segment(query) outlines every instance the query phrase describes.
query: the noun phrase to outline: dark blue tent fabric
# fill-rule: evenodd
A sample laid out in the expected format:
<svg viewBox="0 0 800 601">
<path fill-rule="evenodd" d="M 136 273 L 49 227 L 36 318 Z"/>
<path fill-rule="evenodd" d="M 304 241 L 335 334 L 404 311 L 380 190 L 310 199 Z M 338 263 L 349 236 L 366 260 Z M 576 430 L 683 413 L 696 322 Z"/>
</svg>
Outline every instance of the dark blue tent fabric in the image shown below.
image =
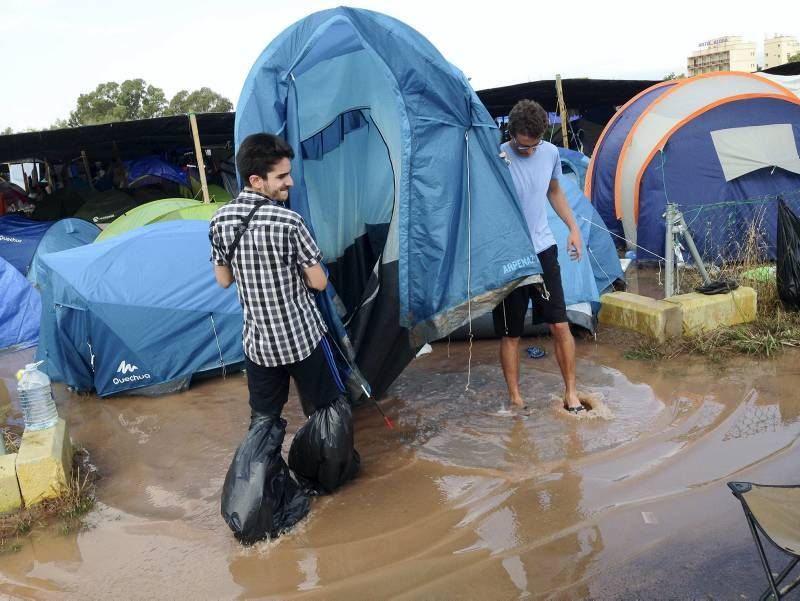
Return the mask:
<svg viewBox="0 0 800 601">
<path fill-rule="evenodd" d="M 44 222 L 32 220 L 25 217 L 14 215 L 0 216 L 0 258 L 4 259 L 17 269 L 22 275 L 27 275 L 37 248 L 42 238 L 54 222 Z"/>
<path fill-rule="evenodd" d="M 126 161 L 125 165 L 128 175 L 128 187 L 135 187 L 157 183 L 161 180 L 166 180 L 182 186 L 190 187 L 189 179 L 186 174 L 176 167 L 168 163 L 156 156 L 150 156 L 130 161 Z"/>
<path fill-rule="evenodd" d="M 32 260 L 27 274 L 28 278 L 34 285 L 38 285 L 39 258 L 42 254 L 57 252 L 91 243 L 100 233 L 100 228 L 96 225 L 81 219 L 71 218 L 65 218 L 52 223 L 41 239 Z"/>
<path fill-rule="evenodd" d="M 24 348 L 38 343 L 41 309 L 41 301 L 39 293 L 23 275 L 13 265 L 0 257 L 0 288 L 2 295 L 0 302 L 0 349 L 12 346 Z"/>
<path fill-rule="evenodd" d="M 763 168 L 726 182 L 710 132 L 727 128 L 792 123 L 796 148 L 800 149 L 800 107 L 793 103 L 773 98 L 748 98 L 722 104 L 692 119 L 671 135 L 662 152 L 656 154 L 645 170 L 641 180 L 637 243 L 654 254 L 650 256 L 640 248 L 638 258 L 655 260 L 657 255 L 664 256 L 665 228 L 663 218 L 667 201 L 677 204 L 684 215 L 693 238 L 702 256 L 712 260 L 736 255 L 746 236 L 748 226 L 755 221 L 760 222 L 769 258 L 776 259 L 777 197 L 780 191 L 793 211 L 800 209 L 800 175 L 777 168 Z"/>
<path fill-rule="evenodd" d="M 594 151 L 591 178 L 590 200 L 610 230 L 622 237 L 623 233 L 622 226 L 616 215 L 615 196 L 616 168 L 627 136 L 637 119 L 656 99 L 675 85 L 671 83 L 649 89 L 617 114 L 612 122 L 607 126 L 602 139 Z"/>
<path fill-rule="evenodd" d="M 37 358 L 45 361 L 43 369 L 53 379 L 82 390 L 95 389 L 101 396 L 188 379 L 197 374 L 214 371 L 244 361 L 241 340 L 242 314 L 235 288 L 223 289 L 216 283 L 209 259 L 208 223 L 203 221 L 172 221 L 143 227 L 102 242 L 42 256 L 39 275 L 42 293 L 42 323 Z"/>
<path fill-rule="evenodd" d="M 343 306 L 336 294 L 341 277 L 320 300 L 326 320 L 342 346 L 351 348 L 348 368 L 361 368 L 370 385 L 381 391 L 367 371 L 387 385 L 424 341 L 438 339 L 464 322 L 471 309 L 473 316 L 490 310 L 514 284 L 525 277 L 540 271 L 506 164 L 498 156 L 499 130 L 461 72 L 446 61 L 426 39 L 405 24 L 376 12 L 341 7 L 309 15 L 280 34 L 260 55 L 245 81 L 236 111 L 235 139 L 237 147 L 248 134 L 266 131 L 284 136 L 297 152 L 292 164 L 291 207 L 303 216 L 323 249 L 326 263 L 335 264 L 338 273 L 365 273 L 348 298 L 362 298 L 356 306 Z M 385 361 L 368 370 L 361 361 L 376 361 L 385 355 Z M 369 252 L 377 244 L 377 258 Z M 383 334 L 370 342 L 375 331 Z"/>
</svg>

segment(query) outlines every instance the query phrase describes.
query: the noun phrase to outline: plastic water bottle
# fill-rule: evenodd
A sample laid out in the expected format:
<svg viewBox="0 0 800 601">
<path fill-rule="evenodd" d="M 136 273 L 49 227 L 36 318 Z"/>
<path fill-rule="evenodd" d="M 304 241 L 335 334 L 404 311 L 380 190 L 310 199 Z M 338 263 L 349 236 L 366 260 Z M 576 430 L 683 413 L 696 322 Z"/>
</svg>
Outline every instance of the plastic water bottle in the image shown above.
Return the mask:
<svg viewBox="0 0 800 601">
<path fill-rule="evenodd" d="M 17 386 L 18 396 L 23 415 L 26 430 L 35 431 L 53 427 L 57 422 L 59 416 L 54 400 L 49 377 L 38 369 L 41 362 L 27 364 L 24 369 L 17 372 Z"/>
</svg>

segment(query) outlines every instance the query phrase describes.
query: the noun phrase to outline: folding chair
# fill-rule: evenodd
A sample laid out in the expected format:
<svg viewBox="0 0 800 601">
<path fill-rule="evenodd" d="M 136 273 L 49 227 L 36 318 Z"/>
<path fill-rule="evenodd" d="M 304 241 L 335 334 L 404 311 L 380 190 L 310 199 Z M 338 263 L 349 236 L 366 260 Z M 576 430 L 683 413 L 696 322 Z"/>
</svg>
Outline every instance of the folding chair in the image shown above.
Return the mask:
<svg viewBox="0 0 800 601">
<path fill-rule="evenodd" d="M 746 482 L 727 482 L 729 487 L 735 496 L 741 503 L 759 554 L 770 585 L 760 597 L 762 601 L 773 596 L 776 601 L 782 598 L 800 583 L 800 576 L 781 589 L 780 585 L 800 561 L 800 485 L 764 485 Z M 758 531 L 778 548 L 790 556 L 791 560 L 780 574 L 774 574 L 769 565 Z"/>
</svg>

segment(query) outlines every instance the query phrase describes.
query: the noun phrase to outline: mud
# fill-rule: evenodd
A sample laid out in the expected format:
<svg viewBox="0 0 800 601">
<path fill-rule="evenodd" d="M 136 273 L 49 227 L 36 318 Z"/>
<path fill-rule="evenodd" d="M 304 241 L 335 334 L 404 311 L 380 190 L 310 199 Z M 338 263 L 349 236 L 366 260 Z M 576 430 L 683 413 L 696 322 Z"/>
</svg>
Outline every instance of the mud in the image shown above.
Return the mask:
<svg viewBox="0 0 800 601">
<path fill-rule="evenodd" d="M 362 458 L 362 474 L 336 495 L 315 499 L 308 519 L 286 536 L 245 549 L 237 544 L 218 513 L 223 476 L 248 423 L 246 380 L 242 373 L 196 383 L 187 393 L 156 398 L 76 395 L 56 385 L 57 404 L 75 439 L 88 448 L 99 471 L 99 503 L 83 531 L 61 536 L 45 528 L 23 542 L 20 551 L 0 556 L 0 597 L 35 599 L 233 599 L 337 599 L 700 598 L 753 598 L 765 582 L 740 506 L 724 486 L 730 479 L 783 483 L 800 481 L 798 442 L 800 426 L 800 353 L 793 349 L 771 361 L 736 360 L 723 368 L 696 358 L 654 363 L 625 360 L 621 346 L 605 344 L 602 329 L 597 340 L 577 340 L 579 388 L 590 410 L 576 417 L 562 409 L 560 375 L 549 338 L 532 340 L 547 351 L 546 358 L 533 360 L 522 354 L 521 384 L 532 415 L 500 418 L 494 415 L 505 393 L 495 341 L 433 344 L 433 352 L 412 362 L 380 404 L 397 428 L 389 431 L 376 409 L 368 404 L 355 412 L 356 442 Z M 0 354 L 0 412 L 9 407 L 5 422 L 21 424 L 12 375 L 31 356 L 31 351 Z M 303 418 L 294 396 L 283 413 L 290 423 L 284 450 Z"/>
</svg>

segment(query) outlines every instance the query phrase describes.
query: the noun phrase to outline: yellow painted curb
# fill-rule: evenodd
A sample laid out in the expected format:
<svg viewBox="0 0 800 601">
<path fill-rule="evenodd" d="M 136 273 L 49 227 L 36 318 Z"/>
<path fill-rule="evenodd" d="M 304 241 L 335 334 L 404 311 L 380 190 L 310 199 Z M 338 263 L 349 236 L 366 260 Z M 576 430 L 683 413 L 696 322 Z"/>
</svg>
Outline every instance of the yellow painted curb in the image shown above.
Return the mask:
<svg viewBox="0 0 800 601">
<path fill-rule="evenodd" d="M 664 301 L 680 306 L 682 311 L 682 329 L 684 334 L 692 334 L 715 329 L 720 326 L 728 326 L 751 322 L 756 319 L 757 299 L 757 292 L 751 287 L 740 287 L 735 290 L 725 294 L 705 295 L 694 292 L 670 297 Z"/>
<path fill-rule="evenodd" d="M 17 453 L 0 455 L 0 514 L 8 513 L 20 509 L 22 505 L 22 499 L 16 473 L 15 465 Z"/>
<path fill-rule="evenodd" d="M 613 292 L 601 296 L 601 306 L 598 316 L 599 322 L 605 324 L 632 330 L 660 341 L 681 335 L 681 311 L 678 305 L 626 292 Z"/>
<path fill-rule="evenodd" d="M 57 497 L 71 476 L 72 448 L 65 421 L 59 418 L 54 427 L 38 431 L 24 431 L 16 462 L 16 470 L 20 491 L 27 507 L 48 498 Z"/>
</svg>

